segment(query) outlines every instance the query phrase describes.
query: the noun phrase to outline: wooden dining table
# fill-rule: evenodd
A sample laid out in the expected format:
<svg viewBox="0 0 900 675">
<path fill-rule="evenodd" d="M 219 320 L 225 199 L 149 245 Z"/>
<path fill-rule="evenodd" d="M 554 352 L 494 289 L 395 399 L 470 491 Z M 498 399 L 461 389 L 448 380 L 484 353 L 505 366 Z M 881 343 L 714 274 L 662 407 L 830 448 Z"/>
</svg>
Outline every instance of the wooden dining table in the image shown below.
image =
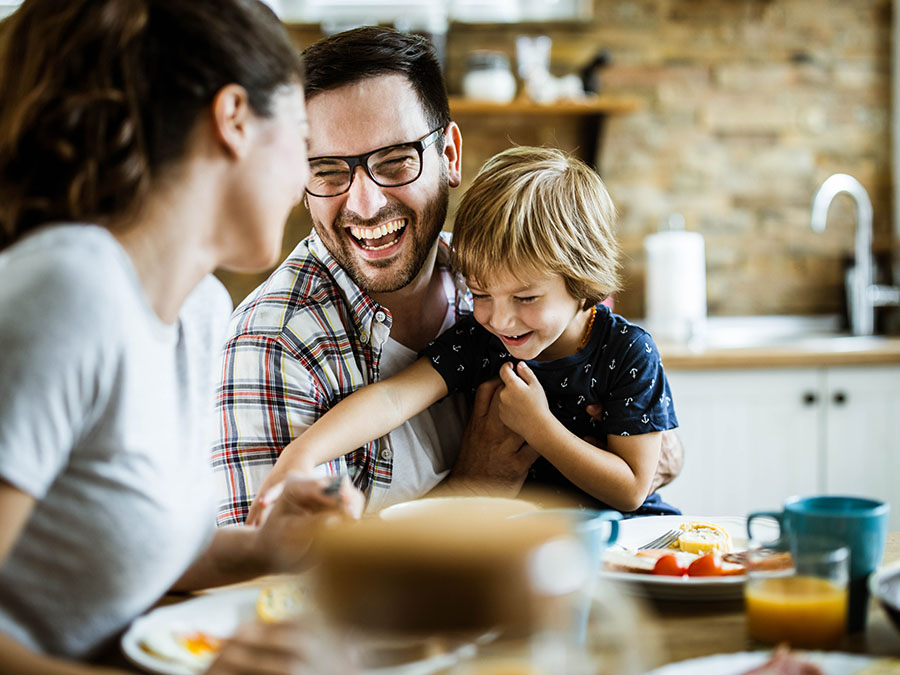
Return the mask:
<svg viewBox="0 0 900 675">
<path fill-rule="evenodd" d="M 772 646 L 759 644 L 748 637 L 743 600 L 710 602 L 704 601 L 691 602 L 647 599 L 646 603 L 650 620 L 650 628 L 659 642 L 655 658 L 655 666 L 714 654 L 768 649 Z M 875 599 L 871 597 L 866 631 L 845 638 L 841 651 L 884 657 L 900 658 L 900 630 L 893 625 L 885 611 Z M 887 565 L 900 560 L 900 532 L 888 533 L 881 565 Z"/>
<path fill-rule="evenodd" d="M 675 662 L 717 654 L 772 649 L 771 645 L 760 644 L 747 636 L 743 599 L 723 601 L 692 601 L 643 598 L 637 601 L 642 608 L 642 645 L 646 647 L 642 656 L 647 670 Z M 875 599 L 871 597 L 866 631 L 845 638 L 841 651 L 875 656 L 900 658 L 900 629 L 894 627 L 885 611 Z M 900 560 L 900 532 L 888 533 L 881 565 L 888 565 Z M 120 652 L 103 656 L 102 663 L 137 672 Z M 160 605 L 182 602 L 195 594 L 173 594 L 161 599 Z M 240 584 L 236 587 L 256 586 L 265 587 L 278 577 L 265 577 Z M 223 589 L 211 589 L 203 593 L 216 593 Z"/>
</svg>

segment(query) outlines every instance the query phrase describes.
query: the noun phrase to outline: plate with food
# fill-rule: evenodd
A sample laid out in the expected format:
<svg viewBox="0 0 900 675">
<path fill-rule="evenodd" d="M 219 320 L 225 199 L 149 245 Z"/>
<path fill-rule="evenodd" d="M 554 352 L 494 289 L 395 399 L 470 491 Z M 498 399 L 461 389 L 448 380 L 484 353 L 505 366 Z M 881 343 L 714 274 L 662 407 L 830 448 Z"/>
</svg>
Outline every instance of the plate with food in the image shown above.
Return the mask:
<svg viewBox="0 0 900 675">
<path fill-rule="evenodd" d="M 176 604 L 159 607 L 136 619 L 122 637 L 121 644 L 125 656 L 144 671 L 161 675 L 197 675 L 204 672 L 216 657 L 227 639 L 242 625 L 253 621 L 278 622 L 300 617 L 312 609 L 309 588 L 293 577 L 273 577 L 271 582 L 264 585 L 242 586 L 213 591 Z M 360 669 L 360 675 L 429 675 L 450 667 L 468 654 L 473 646 L 466 644 L 448 646 L 441 643 L 439 650 L 432 644 L 391 644 L 364 640 L 355 648 L 362 661 L 371 666 Z"/>
<path fill-rule="evenodd" d="M 733 600 L 741 598 L 746 577 L 745 554 L 749 544 L 744 517 L 649 516 L 620 521 L 618 541 L 604 552 L 601 576 L 619 583 L 627 591 L 658 598 L 685 601 Z M 754 535 L 773 541 L 778 535 L 778 524 L 754 520 Z M 641 548 L 671 532 L 669 541 L 648 549 Z M 773 557 L 772 564 L 790 563 Z"/>
<path fill-rule="evenodd" d="M 651 671 L 648 675 L 719 675 L 726 673 L 753 675 L 760 673 L 785 672 L 783 673 L 819 672 L 825 675 L 875 675 L 887 673 L 897 673 L 900 660 L 891 658 L 879 658 L 863 655 L 838 652 L 818 652 L 814 651 L 782 652 L 755 651 L 719 654 L 691 659 L 670 664 Z"/>
</svg>

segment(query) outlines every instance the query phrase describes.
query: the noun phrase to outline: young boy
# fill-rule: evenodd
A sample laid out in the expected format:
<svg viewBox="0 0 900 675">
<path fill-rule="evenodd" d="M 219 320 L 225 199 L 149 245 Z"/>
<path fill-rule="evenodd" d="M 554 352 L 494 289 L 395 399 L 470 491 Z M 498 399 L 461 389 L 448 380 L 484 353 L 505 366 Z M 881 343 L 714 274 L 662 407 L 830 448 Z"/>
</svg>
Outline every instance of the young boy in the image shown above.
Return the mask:
<svg viewBox="0 0 900 675">
<path fill-rule="evenodd" d="M 464 276 L 472 294 L 474 311 L 427 346 L 416 362 L 393 377 L 362 388 L 337 405 L 285 448 L 259 493 L 264 505 L 267 491 L 292 470 L 306 472 L 383 435 L 451 392 L 473 390 L 478 384 L 499 374 L 504 386 L 500 393 L 500 419 L 540 454 L 529 479 L 572 495 L 581 505 L 643 515 L 679 513 L 654 494 L 647 497 L 659 457 L 662 431 L 677 426 L 671 395 L 656 346 L 646 331 L 614 314 L 601 302 L 618 288 L 619 250 L 612 231 L 616 211 L 599 176 L 582 162 L 554 149 L 517 147 L 498 154 L 485 164 L 462 199 L 453 230 L 454 267 Z M 592 403 L 603 404 L 603 421 L 598 423 L 584 411 Z M 251 511 L 248 523 L 260 519 L 262 507 L 258 502 Z M 607 440 L 604 450 L 587 441 L 586 436 Z"/>
</svg>

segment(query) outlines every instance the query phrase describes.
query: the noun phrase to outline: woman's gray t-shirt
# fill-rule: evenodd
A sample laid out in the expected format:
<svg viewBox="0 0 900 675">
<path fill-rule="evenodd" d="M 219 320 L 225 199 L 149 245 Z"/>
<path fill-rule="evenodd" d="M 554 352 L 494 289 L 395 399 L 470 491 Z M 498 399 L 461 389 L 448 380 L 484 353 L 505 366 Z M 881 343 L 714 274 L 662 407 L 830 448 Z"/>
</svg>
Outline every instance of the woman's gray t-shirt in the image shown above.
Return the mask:
<svg viewBox="0 0 900 675">
<path fill-rule="evenodd" d="M 188 298 L 175 325 L 164 324 L 150 307 L 129 257 L 108 231 L 95 225 L 46 226 L 0 254 L 0 478 L 37 499 L 34 509 L 0 571 L 0 630 L 35 650 L 82 659 L 96 652 L 160 597 L 209 543 L 214 527 L 213 478 L 208 462 L 214 374 L 232 305 L 224 288 L 211 276 L 201 282 Z"/>
</svg>

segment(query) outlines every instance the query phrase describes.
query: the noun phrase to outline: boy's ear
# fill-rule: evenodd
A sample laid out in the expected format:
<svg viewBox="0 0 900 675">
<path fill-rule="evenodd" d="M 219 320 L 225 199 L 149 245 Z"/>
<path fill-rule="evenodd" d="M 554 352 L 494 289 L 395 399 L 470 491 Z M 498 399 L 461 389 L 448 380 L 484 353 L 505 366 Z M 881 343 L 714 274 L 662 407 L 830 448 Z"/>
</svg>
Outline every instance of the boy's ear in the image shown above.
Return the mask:
<svg viewBox="0 0 900 675">
<path fill-rule="evenodd" d="M 252 119 L 252 111 L 250 107 L 248 93 L 243 87 L 237 84 L 229 84 L 218 91 L 213 100 L 211 108 L 213 119 L 214 131 L 217 139 L 233 157 L 238 158 L 245 156 L 249 150 L 250 144 L 250 123 Z"/>
<path fill-rule="evenodd" d="M 461 168 L 462 138 L 459 128 L 455 122 L 450 122 L 445 130 L 444 139 L 444 149 L 443 153 L 448 165 L 449 185 L 454 188 L 459 186 L 461 182 Z"/>
</svg>

